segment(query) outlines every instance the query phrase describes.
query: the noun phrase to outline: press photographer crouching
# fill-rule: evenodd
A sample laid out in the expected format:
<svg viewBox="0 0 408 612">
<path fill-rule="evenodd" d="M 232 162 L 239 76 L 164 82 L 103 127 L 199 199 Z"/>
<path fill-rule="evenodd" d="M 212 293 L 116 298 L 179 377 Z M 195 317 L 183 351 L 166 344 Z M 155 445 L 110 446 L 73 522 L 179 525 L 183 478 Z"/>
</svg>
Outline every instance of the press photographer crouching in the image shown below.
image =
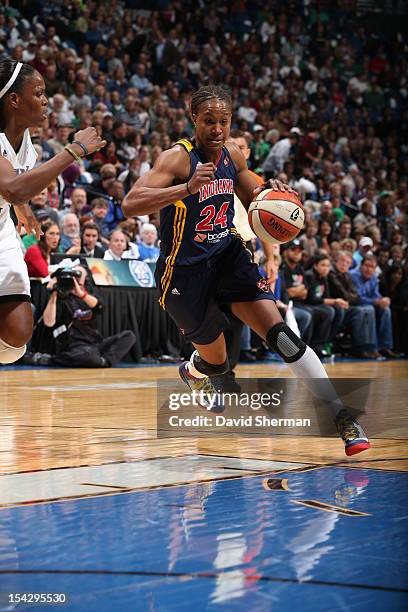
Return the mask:
<svg viewBox="0 0 408 612">
<path fill-rule="evenodd" d="M 88 281 L 88 270 L 82 266 L 60 267 L 51 275 L 51 279 L 47 286 L 52 292 L 43 313 L 43 322 L 46 327 L 52 328 L 56 347 L 55 354 L 51 360 L 51 365 L 94 368 L 101 367 L 109 367 L 119 362 L 129 351 L 137 339 L 132 331 L 123 331 L 107 338 L 103 339 L 97 328 L 97 318 L 103 308 L 103 304 L 97 296 L 90 294 L 91 286 Z"/>
</svg>

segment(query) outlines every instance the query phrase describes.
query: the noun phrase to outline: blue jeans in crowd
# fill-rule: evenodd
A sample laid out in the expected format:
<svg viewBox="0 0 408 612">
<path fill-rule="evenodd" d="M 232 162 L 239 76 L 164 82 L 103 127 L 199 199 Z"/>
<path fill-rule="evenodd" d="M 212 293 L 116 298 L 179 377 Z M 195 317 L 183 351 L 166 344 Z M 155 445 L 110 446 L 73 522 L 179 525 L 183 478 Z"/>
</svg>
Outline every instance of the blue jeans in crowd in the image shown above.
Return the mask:
<svg viewBox="0 0 408 612">
<path fill-rule="evenodd" d="M 371 305 L 360 305 L 352 306 L 345 310 L 327 305 L 320 305 L 312 308 L 325 315 L 330 326 L 326 338 L 319 338 L 318 344 L 324 340 L 332 341 L 341 326 L 351 326 L 352 345 L 356 352 L 372 351 L 378 348 L 392 348 L 393 342 L 392 334 L 391 309 L 375 308 Z M 308 336 L 313 316 L 311 311 L 295 306 L 294 313 L 302 337 L 308 344 L 311 340 Z M 242 331 L 241 350 L 251 350 L 251 329 L 244 324 Z"/>
<path fill-rule="evenodd" d="M 240 347 L 241 351 L 250 351 L 252 350 L 251 341 L 251 330 L 249 326 L 244 324 L 242 329 L 241 336 L 241 345 Z"/>
<path fill-rule="evenodd" d="M 385 308 L 381 308 L 375 305 L 375 310 L 377 329 L 377 347 L 380 349 L 392 349 L 393 345 L 392 320 L 391 314 L 391 310 L 389 307 Z"/>
<path fill-rule="evenodd" d="M 328 341 L 333 342 L 336 336 L 336 335 L 343 323 L 346 311 L 340 307 L 334 306 L 328 306 L 333 312 L 334 310 L 332 321 L 330 332 L 330 337 Z"/>
<path fill-rule="evenodd" d="M 377 346 L 376 320 L 374 307 L 370 305 L 355 305 L 346 310 L 343 325 L 351 328 L 352 349 L 356 353 L 370 352 L 376 350 Z"/>
<path fill-rule="evenodd" d="M 294 305 L 293 312 L 297 322 L 302 339 L 306 341 L 307 333 L 312 321 L 312 314 L 308 311 L 302 308 L 299 308 Z"/>
<path fill-rule="evenodd" d="M 386 348 L 392 348 L 393 344 L 391 312 L 390 308 L 383 309 L 372 305 L 356 305 L 349 308 L 345 313 L 343 324 L 351 327 L 352 343 L 353 349 L 357 352 L 363 352 Z"/>
</svg>

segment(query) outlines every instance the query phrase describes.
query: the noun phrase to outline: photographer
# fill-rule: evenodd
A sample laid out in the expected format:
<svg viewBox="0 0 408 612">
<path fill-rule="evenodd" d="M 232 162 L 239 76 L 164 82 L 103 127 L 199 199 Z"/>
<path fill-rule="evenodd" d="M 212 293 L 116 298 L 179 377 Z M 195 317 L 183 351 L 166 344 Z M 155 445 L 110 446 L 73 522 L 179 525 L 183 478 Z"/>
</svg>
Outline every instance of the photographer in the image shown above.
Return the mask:
<svg viewBox="0 0 408 612">
<path fill-rule="evenodd" d="M 52 360 L 52 364 L 74 367 L 109 367 L 119 362 L 129 351 L 137 338 L 132 331 L 124 331 L 103 340 L 97 328 L 97 317 L 104 307 L 97 297 L 89 293 L 86 287 L 87 271 L 84 267 L 78 266 L 74 268 L 59 268 L 53 274 L 48 287 L 51 291 L 51 295 L 43 314 L 43 320 L 45 327 L 53 328 L 53 335 L 56 342 L 56 353 Z"/>
</svg>

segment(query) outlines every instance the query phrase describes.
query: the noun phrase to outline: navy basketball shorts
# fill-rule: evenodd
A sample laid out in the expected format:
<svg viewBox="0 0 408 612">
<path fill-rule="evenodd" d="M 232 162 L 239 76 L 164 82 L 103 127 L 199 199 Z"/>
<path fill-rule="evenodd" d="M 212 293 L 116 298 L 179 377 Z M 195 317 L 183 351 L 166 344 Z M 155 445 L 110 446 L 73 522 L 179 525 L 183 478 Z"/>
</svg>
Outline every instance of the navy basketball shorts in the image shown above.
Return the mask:
<svg viewBox="0 0 408 612">
<path fill-rule="evenodd" d="M 164 307 L 184 335 L 185 339 L 200 344 L 208 344 L 214 341 L 228 325 L 228 320 L 221 308 L 235 302 L 251 302 L 261 300 L 276 300 L 260 273 L 257 265 L 252 262 L 252 257 L 239 238 L 232 237 L 230 245 L 215 257 L 194 266 L 175 266 L 164 300 Z M 161 256 L 156 265 L 156 283 L 162 295 L 161 281 L 165 268 L 165 260 Z"/>
</svg>

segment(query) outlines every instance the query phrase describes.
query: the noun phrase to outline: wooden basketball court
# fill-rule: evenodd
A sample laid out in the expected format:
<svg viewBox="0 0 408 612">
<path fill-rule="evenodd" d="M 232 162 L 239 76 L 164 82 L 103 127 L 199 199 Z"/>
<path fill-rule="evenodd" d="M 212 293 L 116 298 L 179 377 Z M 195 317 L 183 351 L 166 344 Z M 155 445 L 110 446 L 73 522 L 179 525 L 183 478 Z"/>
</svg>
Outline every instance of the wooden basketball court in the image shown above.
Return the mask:
<svg viewBox="0 0 408 612">
<path fill-rule="evenodd" d="M 129 461 L 166 456 L 178 456 L 187 454 L 217 455 L 290 461 L 312 464 L 342 464 L 383 469 L 408 470 L 407 443 L 402 440 L 372 440 L 372 449 L 354 458 L 345 458 L 342 446 L 336 438 L 332 440 L 296 438 L 280 440 L 258 439 L 254 442 L 246 438 L 188 439 L 169 439 L 161 440 L 156 438 L 156 380 L 164 378 L 176 378 L 177 366 L 95 370 L 48 369 L 0 371 L 0 420 L 3 441 L 0 457 L 0 470 L 2 474 L 16 472 L 102 464 L 115 461 Z M 326 366 L 329 376 L 347 378 L 405 378 L 408 373 L 407 361 L 341 363 Z M 289 370 L 283 366 L 262 364 L 253 366 L 239 365 L 236 376 L 266 378 L 291 376 Z"/>
<path fill-rule="evenodd" d="M 276 596 L 282 606 L 303 596 L 304 583 L 316 584 L 316 603 L 323 584 L 328 598 L 314 605 L 314 610 L 324 610 L 331 597 L 346 597 L 351 601 L 403 610 L 401 595 L 407 587 L 398 578 L 365 577 L 367 559 L 361 555 L 358 576 L 339 573 L 327 550 L 343 550 L 345 541 L 336 539 L 341 532 L 347 539 L 361 536 L 365 530 L 381 529 L 368 521 L 378 520 L 385 530 L 380 541 L 400 542 L 402 523 L 388 525 L 386 516 L 402 522 L 407 496 L 408 447 L 405 438 L 373 438 L 371 450 L 347 459 L 339 438 L 302 437 L 254 438 L 243 436 L 195 438 L 158 438 L 156 430 L 156 380 L 177 378 L 177 365 L 96 370 L 44 369 L 0 369 L 0 512 L 3 522 L 4 555 L 0 555 L 0 592 L 42 591 L 67 593 L 69 606 L 63 609 L 108 611 L 119 609 L 155 610 L 210 609 L 219 601 L 228 607 L 239 596 L 239 609 L 250 609 L 252 598 Z M 407 361 L 337 363 L 326 366 L 330 378 L 372 378 L 399 381 L 408 378 Z M 288 538 L 281 548 L 283 555 L 294 534 L 334 566 L 327 577 L 303 560 L 303 547 L 294 546 L 287 564 L 273 569 L 274 545 L 267 540 L 273 525 Z M 292 376 L 286 366 L 266 363 L 237 367 L 237 377 L 282 378 Z M 196 521 L 209 531 L 205 540 L 194 539 Z M 402 573 L 402 559 L 397 554 L 389 569 Z M 388 485 L 399 497 L 379 498 Z M 243 549 L 236 559 L 228 542 Z M 142 553 L 137 545 L 149 534 Z M 80 560 L 74 555 L 87 542 Z M 186 596 L 192 607 L 182 608 Z M 272 609 L 259 603 L 255 609 Z M 239 526 L 244 515 L 247 527 Z M 233 588 L 240 575 L 238 592 Z M 211 503 L 219 509 L 212 515 Z M 332 546 L 321 548 L 325 540 Z M 191 583 L 186 595 L 186 579 Z M 188 548 L 194 540 L 194 553 Z M 115 607 L 117 599 L 123 607 Z"/>
</svg>

